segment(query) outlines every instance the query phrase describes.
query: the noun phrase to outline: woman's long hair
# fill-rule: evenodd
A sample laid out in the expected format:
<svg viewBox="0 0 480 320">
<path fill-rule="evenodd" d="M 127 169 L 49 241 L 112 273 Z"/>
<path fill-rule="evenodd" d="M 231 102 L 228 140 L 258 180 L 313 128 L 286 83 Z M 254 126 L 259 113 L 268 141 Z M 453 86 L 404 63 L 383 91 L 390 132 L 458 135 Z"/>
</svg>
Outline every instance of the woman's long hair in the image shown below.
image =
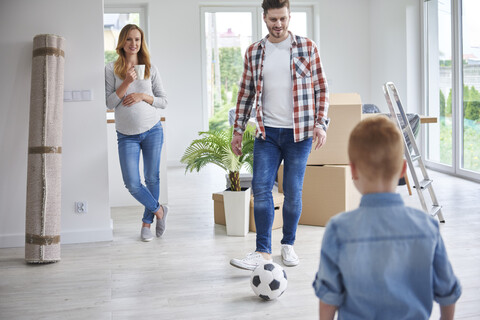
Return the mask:
<svg viewBox="0 0 480 320">
<path fill-rule="evenodd" d="M 141 37 L 141 46 L 139 51 L 137 54 L 139 64 L 145 64 L 145 77 L 147 80 L 150 76 L 151 63 L 150 62 L 150 55 L 146 44 L 143 30 L 135 24 L 128 24 L 123 27 L 119 35 L 118 45 L 117 43 L 116 51 L 118 55 L 118 58 L 114 64 L 114 72 L 120 79 L 124 80 L 126 76 L 127 68 L 126 57 L 124 49 L 125 44 L 129 31 L 136 29 L 140 31 Z"/>
</svg>

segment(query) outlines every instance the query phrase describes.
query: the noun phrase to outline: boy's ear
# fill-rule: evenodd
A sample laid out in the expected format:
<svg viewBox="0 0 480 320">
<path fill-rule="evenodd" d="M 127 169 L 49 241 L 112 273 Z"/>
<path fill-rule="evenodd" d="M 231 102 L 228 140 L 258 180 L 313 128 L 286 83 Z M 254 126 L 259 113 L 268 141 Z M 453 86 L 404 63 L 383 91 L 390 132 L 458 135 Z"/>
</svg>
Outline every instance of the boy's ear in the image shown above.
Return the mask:
<svg viewBox="0 0 480 320">
<path fill-rule="evenodd" d="M 354 163 L 351 162 L 350 165 L 351 170 L 352 180 L 358 180 L 358 174 L 357 169 Z"/>
<path fill-rule="evenodd" d="M 407 165 L 406 161 L 407 160 L 403 159 L 403 164 L 401 172 L 400 178 L 404 177 L 406 175 Z"/>
</svg>

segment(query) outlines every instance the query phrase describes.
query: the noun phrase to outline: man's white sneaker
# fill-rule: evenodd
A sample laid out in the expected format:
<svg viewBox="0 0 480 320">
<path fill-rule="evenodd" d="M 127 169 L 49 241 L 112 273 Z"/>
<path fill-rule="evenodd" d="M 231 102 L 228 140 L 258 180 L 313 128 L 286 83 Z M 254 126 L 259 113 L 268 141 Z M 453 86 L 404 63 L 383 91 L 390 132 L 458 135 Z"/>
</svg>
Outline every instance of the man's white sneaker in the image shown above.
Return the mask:
<svg viewBox="0 0 480 320">
<path fill-rule="evenodd" d="M 235 267 L 248 270 L 252 270 L 253 271 L 258 265 L 274 261 L 271 259 L 265 259 L 262 254 L 257 252 L 252 252 L 254 253 L 249 253 L 245 258 L 241 259 L 235 259 L 235 258 L 230 260 L 230 264 Z"/>
<path fill-rule="evenodd" d="M 285 244 L 281 244 L 281 254 L 283 262 L 284 265 L 289 266 L 295 266 L 299 264 L 299 259 L 294 250 L 292 245 Z"/>
</svg>

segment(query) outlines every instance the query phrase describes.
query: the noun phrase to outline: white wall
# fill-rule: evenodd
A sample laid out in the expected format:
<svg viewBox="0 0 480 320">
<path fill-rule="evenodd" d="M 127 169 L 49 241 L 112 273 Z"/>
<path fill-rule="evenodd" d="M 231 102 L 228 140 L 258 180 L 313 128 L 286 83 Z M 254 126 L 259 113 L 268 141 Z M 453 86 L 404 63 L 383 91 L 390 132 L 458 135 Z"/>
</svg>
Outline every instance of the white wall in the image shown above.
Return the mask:
<svg viewBox="0 0 480 320">
<path fill-rule="evenodd" d="M 329 84 L 329 90 L 334 93 L 351 92 L 359 93 L 363 103 L 371 103 L 370 80 L 370 54 L 369 13 L 369 0 L 347 0 L 331 1 L 325 0 L 320 2 L 320 51 Z"/>
<path fill-rule="evenodd" d="M 370 65 L 371 101 L 379 106 L 382 111 L 389 112 L 383 93 L 382 87 L 385 82 L 394 82 L 399 92 L 404 108 L 409 112 L 421 112 L 421 106 L 421 29 L 421 25 L 420 0 L 398 0 L 394 1 L 370 0 L 370 13 L 369 17 L 370 25 Z"/>
<path fill-rule="evenodd" d="M 422 35 L 423 26 L 422 25 L 422 9 L 423 1 L 413 0 L 408 0 L 406 3 L 406 39 L 405 43 L 407 59 L 406 65 L 407 69 L 407 86 L 406 107 L 409 112 L 416 113 L 423 113 L 423 89 L 422 70 L 423 66 L 422 62 L 423 58 L 422 45 L 423 40 Z"/>
<path fill-rule="evenodd" d="M 61 238 L 63 243 L 112 240 L 112 233 L 108 195 L 107 158 L 107 136 L 105 120 L 103 56 L 103 0 L 66 1 L 60 0 L 22 0 L 2 0 L 0 7 L 0 82 L 0 95 L 3 101 L 0 106 L 0 247 L 19 246 L 24 245 L 26 201 L 26 181 L 31 69 L 32 41 L 35 34 L 52 33 L 66 37 L 65 62 L 65 89 L 92 89 L 94 97 L 94 101 L 64 103 L 62 173 L 62 223 Z M 79 200 L 88 200 L 88 213 L 83 215 L 74 213 L 74 202 Z"/>
</svg>

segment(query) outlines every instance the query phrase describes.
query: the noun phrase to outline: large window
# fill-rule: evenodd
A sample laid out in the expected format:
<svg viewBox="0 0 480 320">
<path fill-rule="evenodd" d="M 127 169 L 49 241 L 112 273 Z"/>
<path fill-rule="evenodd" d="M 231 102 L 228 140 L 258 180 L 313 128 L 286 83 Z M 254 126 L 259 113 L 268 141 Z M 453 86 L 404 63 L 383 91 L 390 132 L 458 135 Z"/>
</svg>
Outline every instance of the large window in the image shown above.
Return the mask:
<svg viewBox="0 0 480 320">
<path fill-rule="evenodd" d="M 426 0 L 424 4 L 425 38 L 426 111 L 428 115 L 438 116 L 439 123 L 427 126 L 426 145 L 427 164 L 431 167 L 444 171 L 475 179 L 480 179 L 480 21 L 477 16 L 480 11 L 480 0 Z"/>
<path fill-rule="evenodd" d="M 203 86 L 205 124 L 209 129 L 224 128 L 229 126 L 229 110 L 235 107 L 239 83 L 243 70 L 243 59 L 246 48 L 253 42 L 259 40 L 268 33 L 263 21 L 263 12 L 261 8 L 245 6 L 228 6 L 222 7 L 202 6 L 201 10 L 202 26 L 202 52 Z M 299 7 L 291 6 L 291 18 L 289 30 L 298 35 L 307 36 L 314 39 L 313 30 L 313 23 L 314 5 Z"/>
</svg>

